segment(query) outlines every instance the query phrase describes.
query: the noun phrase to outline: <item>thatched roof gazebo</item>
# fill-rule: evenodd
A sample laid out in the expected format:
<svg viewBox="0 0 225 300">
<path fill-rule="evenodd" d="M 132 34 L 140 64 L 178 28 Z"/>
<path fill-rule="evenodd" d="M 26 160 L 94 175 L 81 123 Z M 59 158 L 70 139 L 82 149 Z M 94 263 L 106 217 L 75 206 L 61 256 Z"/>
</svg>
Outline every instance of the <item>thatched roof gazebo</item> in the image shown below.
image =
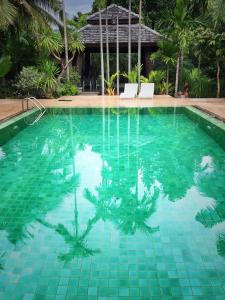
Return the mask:
<svg viewBox="0 0 225 300">
<path fill-rule="evenodd" d="M 110 53 L 116 53 L 117 35 L 117 15 L 119 19 L 119 53 L 128 53 L 129 18 L 129 12 L 126 8 L 113 4 L 101 11 L 103 28 L 104 53 L 106 46 L 106 12 L 108 16 L 108 31 L 109 49 Z M 79 30 L 82 41 L 83 40 L 85 47 L 85 51 L 82 56 L 78 57 L 77 62 L 78 65 L 82 71 L 83 78 L 88 78 L 90 63 L 90 53 L 100 53 L 100 35 L 99 16 L 99 12 L 96 12 L 88 17 L 88 24 Z M 144 25 L 141 25 L 141 57 L 144 68 L 143 72 L 148 74 L 151 68 L 150 54 L 157 50 L 157 44 L 161 35 L 154 30 Z M 132 53 L 137 52 L 138 50 L 139 22 L 139 15 L 131 11 L 131 45 Z"/>
</svg>

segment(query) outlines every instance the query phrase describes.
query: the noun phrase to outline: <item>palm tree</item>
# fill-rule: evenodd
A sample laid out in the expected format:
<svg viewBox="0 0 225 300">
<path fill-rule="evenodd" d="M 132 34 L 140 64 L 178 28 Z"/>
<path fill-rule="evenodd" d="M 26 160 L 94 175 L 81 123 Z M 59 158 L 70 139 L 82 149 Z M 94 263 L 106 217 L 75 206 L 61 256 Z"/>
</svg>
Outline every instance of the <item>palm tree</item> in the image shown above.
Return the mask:
<svg viewBox="0 0 225 300">
<path fill-rule="evenodd" d="M 105 6 L 106 2 L 105 0 L 98 0 L 97 4 L 99 11 L 99 18 L 100 36 L 100 48 L 101 66 L 101 93 L 103 96 L 105 91 L 105 87 L 104 82 L 105 84 L 104 75 L 104 59 L 103 42 L 103 34 L 102 17 L 102 11 L 101 11 L 106 5 Z"/>
<path fill-rule="evenodd" d="M 22 1 L 4 0 L 0 0 L 0 30 L 7 30 L 8 27 L 12 25 L 20 29 L 26 27 L 34 33 L 42 31 L 43 29 L 51 23 L 53 23 L 63 29 L 63 23 L 55 16 L 55 12 L 58 12 L 60 8 L 58 1 L 54 0 L 48 1 L 50 0 L 30 0 Z"/>
<path fill-rule="evenodd" d="M 107 81 L 109 81 L 110 77 L 110 72 L 109 57 L 109 44 L 108 29 L 108 7 L 106 7 L 106 53 L 107 69 Z"/>
<path fill-rule="evenodd" d="M 177 49 L 176 45 L 172 42 L 168 40 L 164 40 L 160 42 L 159 47 L 159 51 L 156 52 L 151 55 L 151 58 L 153 61 L 156 60 L 162 61 L 166 66 L 166 86 L 167 84 L 166 92 L 168 95 L 169 91 L 169 82 L 170 68 L 174 66 L 176 62 L 176 57 Z"/>
<path fill-rule="evenodd" d="M 119 95 L 119 16 L 117 13 L 117 48 L 116 46 L 117 57 L 116 62 L 117 60 L 116 66 L 117 64 L 116 73 L 118 74 L 117 79 L 117 95 Z M 118 5 L 117 8 L 118 10 Z"/>
<path fill-rule="evenodd" d="M 74 258 L 78 258 L 94 256 L 96 254 L 100 253 L 100 249 L 92 249 L 88 247 L 85 240 L 88 234 L 91 230 L 92 229 L 94 224 L 98 221 L 97 217 L 92 218 L 94 219 L 89 220 L 85 231 L 81 234 L 79 234 L 78 216 L 78 212 L 76 208 L 75 207 L 74 216 L 74 231 L 72 234 L 63 224 L 53 225 L 48 222 L 41 219 L 36 220 L 44 226 L 50 229 L 52 229 L 61 236 L 62 236 L 66 244 L 69 245 L 69 250 L 67 253 L 63 253 L 59 254 L 58 259 L 63 262 L 68 263 L 74 259 Z"/>
<path fill-rule="evenodd" d="M 139 88 L 140 90 L 141 76 L 141 27 L 142 11 L 142 0 L 139 0 L 139 29 L 138 46 L 138 82 Z"/>
<path fill-rule="evenodd" d="M 68 82 L 69 80 L 69 65 L 68 50 L 68 46 L 67 29 L 66 13 L 65 10 L 65 2 L 66 1 L 62 0 L 62 7 L 63 21 L 64 37 L 64 41 L 65 57 L 66 73 L 66 77 Z"/>
<path fill-rule="evenodd" d="M 129 0 L 129 14 L 128 18 L 129 22 L 128 25 L 128 31 L 129 29 L 128 34 L 128 74 L 131 70 L 131 0 Z"/>
</svg>

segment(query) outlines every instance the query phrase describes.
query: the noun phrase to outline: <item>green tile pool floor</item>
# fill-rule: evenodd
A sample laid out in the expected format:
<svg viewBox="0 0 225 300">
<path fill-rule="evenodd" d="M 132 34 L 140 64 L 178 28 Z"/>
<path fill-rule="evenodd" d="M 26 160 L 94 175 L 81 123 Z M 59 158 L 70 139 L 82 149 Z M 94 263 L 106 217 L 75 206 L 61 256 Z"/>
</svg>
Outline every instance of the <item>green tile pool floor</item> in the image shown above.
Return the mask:
<svg viewBox="0 0 225 300">
<path fill-rule="evenodd" d="M 182 112 L 175 114 L 160 110 L 106 109 L 102 110 L 79 110 L 68 113 L 47 114 L 36 125 L 27 127 L 0 148 L 0 299 L 37 299 L 115 300 L 180 299 L 225 299 L 225 151 L 211 138 Z"/>
</svg>

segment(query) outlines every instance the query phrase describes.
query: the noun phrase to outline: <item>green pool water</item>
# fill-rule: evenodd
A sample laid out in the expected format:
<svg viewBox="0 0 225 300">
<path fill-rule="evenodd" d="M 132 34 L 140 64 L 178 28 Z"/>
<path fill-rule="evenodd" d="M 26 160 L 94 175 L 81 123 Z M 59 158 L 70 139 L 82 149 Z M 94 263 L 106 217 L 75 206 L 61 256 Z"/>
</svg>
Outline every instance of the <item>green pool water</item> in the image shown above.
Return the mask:
<svg viewBox="0 0 225 300">
<path fill-rule="evenodd" d="M 225 150 L 201 128 L 198 122 L 193 122 L 183 110 L 111 109 L 78 110 L 57 110 L 47 114 L 34 126 L 27 126 L 0 148 L 0 299 L 37 299 L 117 300 L 178 299 L 225 299 Z"/>
</svg>

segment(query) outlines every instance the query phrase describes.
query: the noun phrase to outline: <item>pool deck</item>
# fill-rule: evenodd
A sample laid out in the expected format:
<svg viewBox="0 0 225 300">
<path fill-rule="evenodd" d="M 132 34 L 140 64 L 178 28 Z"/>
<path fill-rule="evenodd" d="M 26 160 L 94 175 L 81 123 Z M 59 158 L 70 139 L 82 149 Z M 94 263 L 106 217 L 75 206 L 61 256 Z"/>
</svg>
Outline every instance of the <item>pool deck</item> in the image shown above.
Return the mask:
<svg viewBox="0 0 225 300">
<path fill-rule="evenodd" d="M 75 96 L 64 97 L 57 99 L 41 99 L 41 101 L 45 107 L 102 107 L 169 107 L 194 106 L 212 115 L 225 122 L 225 98 L 203 98 L 199 99 L 185 98 L 186 99 L 178 98 L 174 98 L 170 96 L 161 96 L 155 95 L 154 100 L 142 99 L 121 99 L 116 96 L 108 96 L 86 95 L 81 95 Z M 0 99 L 0 122 L 3 122 L 13 116 L 20 114 L 22 111 L 22 105 L 20 99 Z"/>
</svg>

